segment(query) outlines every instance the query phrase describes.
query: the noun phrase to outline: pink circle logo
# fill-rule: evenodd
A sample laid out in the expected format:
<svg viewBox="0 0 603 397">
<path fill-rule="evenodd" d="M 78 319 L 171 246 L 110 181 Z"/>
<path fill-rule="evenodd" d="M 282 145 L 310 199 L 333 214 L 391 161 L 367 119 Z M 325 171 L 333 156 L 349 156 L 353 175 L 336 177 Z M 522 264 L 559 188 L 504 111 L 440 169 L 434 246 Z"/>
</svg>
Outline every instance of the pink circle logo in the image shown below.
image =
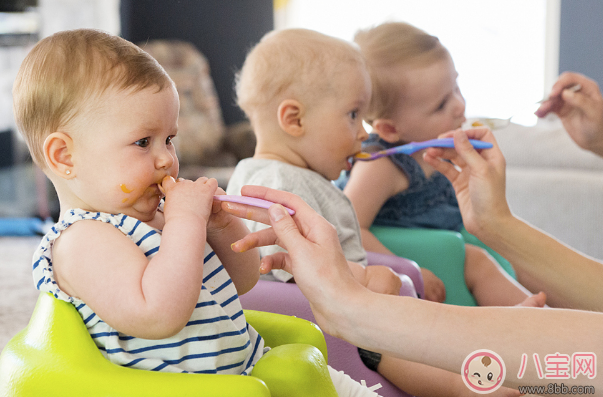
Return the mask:
<svg viewBox="0 0 603 397">
<path fill-rule="evenodd" d="M 502 358 L 495 352 L 483 349 L 477 350 L 469 354 L 465 359 L 462 365 L 462 378 L 466 386 L 471 390 L 479 394 L 489 394 L 501 387 L 506 375 L 506 369 Z"/>
</svg>

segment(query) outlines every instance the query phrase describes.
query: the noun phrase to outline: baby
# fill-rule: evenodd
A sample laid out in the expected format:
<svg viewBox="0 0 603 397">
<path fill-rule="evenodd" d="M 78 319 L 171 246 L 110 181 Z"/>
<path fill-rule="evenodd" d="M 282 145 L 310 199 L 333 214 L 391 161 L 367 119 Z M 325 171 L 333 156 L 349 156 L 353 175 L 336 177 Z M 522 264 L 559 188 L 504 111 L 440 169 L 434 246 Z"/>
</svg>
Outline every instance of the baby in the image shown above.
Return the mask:
<svg viewBox="0 0 603 397">
<path fill-rule="evenodd" d="M 222 210 L 214 195 L 223 193 L 214 179 L 177 180 L 179 165 L 172 141 L 177 136 L 179 103 L 175 86 L 164 70 L 153 58 L 136 46 L 118 37 L 94 30 L 77 30 L 58 33 L 39 42 L 23 62 L 14 85 L 14 106 L 17 123 L 26 140 L 32 156 L 54 185 L 60 201 L 60 220 L 43 239 L 34 257 L 34 278 L 37 288 L 75 305 L 99 350 L 112 362 L 127 367 L 156 371 L 248 375 L 264 352 L 264 341 L 246 321 L 238 296 L 252 288 L 258 280 L 259 254 L 253 249 L 242 254 L 231 251 L 231 244 L 250 233 L 243 222 Z M 339 395 L 349 395 L 354 387 L 375 395 L 338 371 L 330 371 L 336 386 L 345 384 Z M 334 378 L 343 375 L 343 382 Z"/>
<path fill-rule="evenodd" d="M 316 32 L 300 29 L 291 29 L 269 33 L 249 53 L 239 74 L 236 87 L 238 103 L 250 120 L 257 138 L 257 145 L 253 158 L 242 160 L 237 166 L 228 185 L 227 194 L 239 194 L 243 185 L 260 185 L 292 192 L 302 197 L 310 206 L 334 225 L 349 264 L 359 281 L 369 279 L 368 288 L 380 292 L 398 295 L 398 289 L 386 286 L 391 284 L 386 277 L 394 273 L 386 268 L 376 276 L 385 278 L 383 282 L 369 273 L 377 266 L 367 266 L 364 275 L 359 264 L 366 265 L 366 252 L 362 246 L 359 224 L 350 202 L 332 182 L 342 171 L 350 169 L 349 158 L 360 151 L 362 143 L 368 136 L 361 122 L 367 113 L 371 95 L 370 78 L 363 58 L 357 49 L 349 43 Z M 360 349 L 361 360 L 370 368 L 379 372 L 403 390 L 416 395 L 428 395 L 435 390 L 451 394 L 469 394 L 460 376 L 435 368 Z M 279 247 L 262 247 L 262 255 L 272 254 Z M 249 228 L 255 231 L 266 226 L 249 222 Z M 288 278 L 277 275 L 282 281 Z"/>
<path fill-rule="evenodd" d="M 364 144 L 366 150 L 392 147 L 412 141 L 421 141 L 436 138 L 442 133 L 461 127 L 464 121 L 465 102 L 457 83 L 457 74 L 451 56 L 438 39 L 406 23 L 390 22 L 365 31 L 358 32 L 355 39 L 366 58 L 372 79 L 374 90 L 366 120 L 371 124 L 375 133 Z M 470 244 L 466 244 L 465 277 L 467 286 L 479 305 L 513 305 L 521 303 L 532 294 L 506 274 L 492 257 L 496 257 L 506 268 L 513 272 L 509 263 L 493 251 L 486 252 L 482 243 L 465 231 L 453 188 L 449 181 L 423 160 L 421 151 L 411 155 L 400 154 L 368 162 L 359 162 L 354 165 L 344 191 L 355 207 L 362 230 L 364 247 L 368 250 L 385 253 L 390 253 L 368 229 L 374 224 L 441 229 L 461 231 Z M 543 305 L 542 296 L 527 300 L 526 304 Z"/>
<path fill-rule="evenodd" d="M 362 246 L 359 226 L 350 202 L 330 181 L 337 178 L 342 169 L 350 169 L 349 157 L 360 150 L 361 144 L 368 136 L 362 124 L 362 118 L 369 104 L 371 92 L 370 80 L 361 53 L 349 43 L 308 30 L 290 29 L 268 33 L 249 54 L 238 76 L 236 89 L 238 102 L 249 118 L 257 138 L 257 144 L 253 158 L 242 160 L 237 166 L 228 184 L 227 194 L 240 194 L 241 187 L 248 184 L 265 186 L 296 193 L 336 227 L 345 254 L 355 275 L 363 284 L 376 291 L 398 295 L 401 281 L 389 268 L 378 266 L 367 267 L 366 253 Z M 281 281 L 288 281 L 292 276 L 283 272 L 274 276 Z M 266 226 L 249 221 L 248 225 L 253 231 Z M 268 255 L 279 247 L 263 247 L 262 255 Z"/>
</svg>

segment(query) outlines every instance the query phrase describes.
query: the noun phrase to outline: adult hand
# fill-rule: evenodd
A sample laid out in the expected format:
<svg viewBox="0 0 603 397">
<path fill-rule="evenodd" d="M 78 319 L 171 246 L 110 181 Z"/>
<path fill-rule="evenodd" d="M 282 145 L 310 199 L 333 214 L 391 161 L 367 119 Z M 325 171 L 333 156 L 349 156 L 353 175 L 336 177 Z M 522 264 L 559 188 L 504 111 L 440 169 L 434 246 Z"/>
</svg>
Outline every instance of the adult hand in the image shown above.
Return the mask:
<svg viewBox="0 0 603 397">
<path fill-rule="evenodd" d="M 594 152 L 599 155 L 603 156 L 603 98 L 596 82 L 581 74 L 570 72 L 564 72 L 553 87 L 548 100 L 543 102 L 541 106 L 535 113 L 538 117 L 543 117 L 552 112 L 558 115 L 570 136 L 580 147 Z M 579 83 L 581 87 L 577 92 L 567 89 Z"/>
<path fill-rule="evenodd" d="M 512 216 L 506 200 L 505 191 L 505 160 L 490 130 L 486 128 L 477 128 L 464 131 L 460 130 L 452 131 L 442 135 L 442 137 L 454 137 L 455 149 L 429 148 L 423 156 L 427 162 L 449 179 L 454 187 L 465 227 L 471 233 L 480 238 L 490 235 L 491 231 L 495 229 L 499 223 Z M 472 146 L 468 140 L 470 138 L 493 143 L 493 148 L 477 151 Z M 440 161 L 444 159 L 453 162 Z"/>
<path fill-rule="evenodd" d="M 300 289 L 309 301 L 318 324 L 328 333 L 337 335 L 334 326 L 341 311 L 340 306 L 345 305 L 347 294 L 355 294 L 366 289 L 355 280 L 344 257 L 335 228 L 296 195 L 260 186 L 244 186 L 241 191 L 242 195 L 259 198 L 278 203 L 270 207 L 268 211 L 233 203 L 223 203 L 223 209 L 235 215 L 273 226 L 248 235 L 234 244 L 232 248 L 237 253 L 256 247 L 276 244 L 289 251 L 276 253 L 262 258 L 261 271 L 266 272 L 272 269 L 283 269 L 293 274 Z M 284 205 L 295 210 L 296 214 L 292 218 L 282 206 Z"/>
</svg>

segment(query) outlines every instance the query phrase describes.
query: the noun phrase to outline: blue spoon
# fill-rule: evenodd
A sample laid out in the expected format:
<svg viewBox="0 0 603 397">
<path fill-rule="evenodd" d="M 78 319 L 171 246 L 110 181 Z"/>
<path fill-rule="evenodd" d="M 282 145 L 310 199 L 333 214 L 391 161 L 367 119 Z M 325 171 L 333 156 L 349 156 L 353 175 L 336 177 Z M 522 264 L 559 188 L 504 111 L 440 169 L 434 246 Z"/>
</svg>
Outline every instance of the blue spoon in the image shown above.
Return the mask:
<svg viewBox="0 0 603 397">
<path fill-rule="evenodd" d="M 435 147 L 454 148 L 453 138 L 443 138 L 441 139 L 435 139 L 419 142 L 411 142 L 407 144 L 379 151 L 373 153 L 361 152 L 354 156 L 354 160 L 364 161 L 368 161 L 395 154 L 402 153 L 409 155 L 423 149 L 430 147 Z M 490 143 L 471 139 L 469 140 L 475 149 L 488 149 L 494 146 Z"/>
</svg>

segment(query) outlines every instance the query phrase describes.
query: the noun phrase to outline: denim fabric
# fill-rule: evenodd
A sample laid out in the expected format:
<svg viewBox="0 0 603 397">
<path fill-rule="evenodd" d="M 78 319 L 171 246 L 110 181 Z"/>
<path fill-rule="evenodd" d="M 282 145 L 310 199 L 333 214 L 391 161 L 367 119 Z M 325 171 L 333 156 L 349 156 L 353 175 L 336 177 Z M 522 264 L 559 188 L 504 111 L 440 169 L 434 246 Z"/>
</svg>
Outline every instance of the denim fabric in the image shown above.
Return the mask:
<svg viewBox="0 0 603 397">
<path fill-rule="evenodd" d="M 394 226 L 409 228 L 413 227 L 430 228 L 458 231 L 463 227 L 462 219 L 453 187 L 446 177 L 436 171 L 427 179 L 419 164 L 410 156 L 405 154 L 397 154 L 390 156 L 391 161 L 405 173 L 409 181 L 409 187 L 404 191 L 388 199 L 378 213 L 374 221 L 373 225 Z M 377 134 L 371 134 L 368 140 L 363 143 L 363 150 L 371 152 L 398 146 L 379 139 Z M 347 182 L 347 176 L 343 176 L 335 184 L 342 189 Z"/>
</svg>

